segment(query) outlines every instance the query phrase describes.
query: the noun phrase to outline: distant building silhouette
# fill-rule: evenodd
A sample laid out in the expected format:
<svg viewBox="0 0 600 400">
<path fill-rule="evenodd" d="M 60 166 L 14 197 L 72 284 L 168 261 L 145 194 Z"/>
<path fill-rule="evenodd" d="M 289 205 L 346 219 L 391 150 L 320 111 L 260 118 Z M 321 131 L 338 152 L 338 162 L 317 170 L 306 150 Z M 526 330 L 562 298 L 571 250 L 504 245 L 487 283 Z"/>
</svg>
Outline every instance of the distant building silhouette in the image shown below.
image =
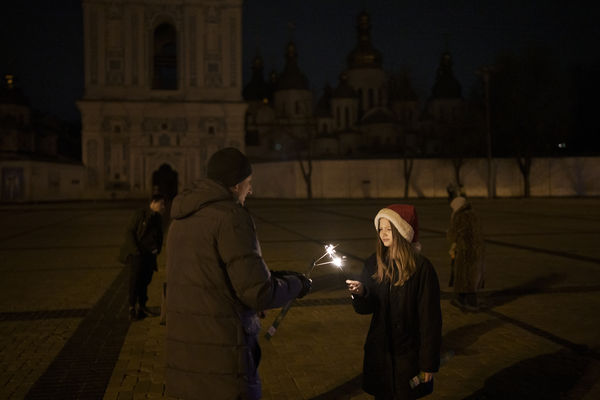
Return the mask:
<svg viewBox="0 0 600 400">
<path fill-rule="evenodd" d="M 82 169 L 79 160 L 62 145 L 60 140 L 68 140 L 72 134 L 70 125 L 50 116 L 34 112 L 16 82 L 16 78 L 11 74 L 6 74 L 0 85 L 0 201 L 26 201 L 44 199 L 64 198 L 70 194 L 79 192 L 83 185 L 81 178 Z"/>
<path fill-rule="evenodd" d="M 452 71 L 452 59 L 449 52 L 443 53 L 431 95 L 426 101 L 419 101 L 406 71 L 388 73 L 383 70 L 383 56 L 372 43 L 370 16 L 364 11 L 357 16 L 357 43 L 347 56 L 347 68 L 341 72 L 336 87 L 326 85 L 320 98 L 314 103 L 306 78 L 298 66 L 298 58 L 295 43 L 289 42 L 286 52 L 286 64 L 280 76 L 273 72 L 269 84 L 263 77 L 263 61 L 258 53 L 254 60 L 252 77 L 244 90 L 244 98 L 249 104 L 245 120 L 247 153 L 255 159 L 295 159 L 298 151 L 308 151 L 315 158 L 370 157 L 390 155 L 431 156 L 439 155 L 446 140 L 445 135 L 455 134 L 458 126 L 463 123 L 465 106 L 461 88 Z"/>
</svg>

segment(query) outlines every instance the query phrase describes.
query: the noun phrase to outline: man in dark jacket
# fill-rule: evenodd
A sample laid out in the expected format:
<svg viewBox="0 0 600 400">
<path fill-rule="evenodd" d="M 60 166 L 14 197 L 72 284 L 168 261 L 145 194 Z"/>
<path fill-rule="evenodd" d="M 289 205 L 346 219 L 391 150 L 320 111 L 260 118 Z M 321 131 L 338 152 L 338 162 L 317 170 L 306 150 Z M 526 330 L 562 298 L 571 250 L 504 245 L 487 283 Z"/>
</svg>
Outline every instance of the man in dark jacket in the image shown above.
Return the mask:
<svg viewBox="0 0 600 400">
<path fill-rule="evenodd" d="M 157 268 L 157 256 L 161 251 L 163 240 L 162 220 L 161 215 L 165 207 L 165 200 L 162 195 L 158 194 L 152 196 L 148 207 L 136 211 L 132 217 L 125 233 L 125 239 L 120 252 L 120 261 L 128 265 L 130 269 L 129 300 L 129 320 L 143 319 L 150 312 L 146 307 L 147 297 L 147 288 L 151 281 L 153 273 Z"/>
<path fill-rule="evenodd" d="M 215 400 L 260 399 L 261 385 L 257 370 L 261 354 L 257 338 L 260 328 L 258 313 L 270 308 L 281 307 L 292 299 L 306 295 L 310 289 L 310 280 L 303 275 L 291 272 L 281 273 L 269 270 L 263 259 L 252 218 L 244 206 L 247 195 L 252 194 L 250 162 L 240 151 L 234 148 L 225 148 L 215 153 L 208 162 L 207 177 L 173 199 L 171 214 L 173 219 L 167 239 L 167 281 L 169 289 L 167 293 L 166 386 L 168 396 L 185 399 L 208 399 Z"/>
</svg>

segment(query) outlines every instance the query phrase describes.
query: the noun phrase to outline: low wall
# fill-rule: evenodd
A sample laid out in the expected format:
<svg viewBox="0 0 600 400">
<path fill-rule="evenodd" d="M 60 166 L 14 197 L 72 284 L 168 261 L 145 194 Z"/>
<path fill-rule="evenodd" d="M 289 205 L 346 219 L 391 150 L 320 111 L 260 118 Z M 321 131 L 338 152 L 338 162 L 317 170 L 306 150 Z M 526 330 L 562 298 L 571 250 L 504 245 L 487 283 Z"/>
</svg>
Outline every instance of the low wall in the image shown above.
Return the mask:
<svg viewBox="0 0 600 400">
<path fill-rule="evenodd" d="M 323 160 L 313 161 L 312 186 L 313 198 L 383 198 L 404 197 L 403 159 L 383 159 L 381 160 Z M 533 160 L 530 175 L 530 186 L 531 196 L 600 196 L 600 157 L 573 157 L 571 158 L 538 158 Z M 253 163 L 253 189 L 255 197 L 264 198 L 306 198 L 307 194 L 305 182 L 298 161 Z M 409 187 L 409 197 L 447 197 L 446 186 L 455 180 L 451 159 L 415 159 Z M 524 192 L 523 177 L 514 158 L 493 159 L 496 184 L 496 197 L 522 197 Z M 487 158 L 467 159 L 461 170 L 461 178 L 467 194 L 472 197 L 487 197 Z"/>
<path fill-rule="evenodd" d="M 17 160 L 11 161 L 7 160 L 0 162 L 0 201 L 5 202 L 59 201 L 81 199 L 84 191 L 84 167 L 78 164 L 60 163 L 31 160 Z"/>
</svg>

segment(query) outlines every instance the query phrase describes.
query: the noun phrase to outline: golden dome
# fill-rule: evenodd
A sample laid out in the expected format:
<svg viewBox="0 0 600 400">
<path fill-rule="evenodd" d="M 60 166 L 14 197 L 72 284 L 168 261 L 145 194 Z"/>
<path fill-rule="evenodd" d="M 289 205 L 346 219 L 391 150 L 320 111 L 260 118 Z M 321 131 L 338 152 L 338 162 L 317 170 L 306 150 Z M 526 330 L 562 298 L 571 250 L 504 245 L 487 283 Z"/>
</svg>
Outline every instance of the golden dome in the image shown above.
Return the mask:
<svg viewBox="0 0 600 400">
<path fill-rule="evenodd" d="M 370 31 L 371 29 L 370 18 L 367 12 L 363 11 L 359 15 L 357 19 L 357 25 L 358 41 L 356 46 L 348 56 L 347 60 L 349 69 L 370 67 L 381 68 L 382 64 L 382 55 L 378 50 L 374 48 L 371 42 Z"/>
</svg>

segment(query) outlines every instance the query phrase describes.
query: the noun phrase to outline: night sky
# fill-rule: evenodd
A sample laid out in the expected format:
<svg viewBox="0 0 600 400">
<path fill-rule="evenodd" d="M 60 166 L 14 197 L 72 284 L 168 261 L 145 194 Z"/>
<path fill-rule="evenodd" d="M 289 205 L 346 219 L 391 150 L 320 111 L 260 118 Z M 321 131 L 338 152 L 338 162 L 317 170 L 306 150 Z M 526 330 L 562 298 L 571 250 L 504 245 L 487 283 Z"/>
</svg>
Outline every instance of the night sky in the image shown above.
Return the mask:
<svg viewBox="0 0 600 400">
<path fill-rule="evenodd" d="M 353 0 L 248 0 L 244 4 L 244 81 L 249 79 L 251 62 L 258 48 L 265 62 L 265 74 L 274 69 L 282 71 L 286 43 L 293 38 L 297 45 L 300 67 L 308 77 L 312 89 L 318 94 L 326 83 L 336 85 L 339 73 L 346 67 L 346 57 L 356 43 L 356 15 L 365 8 L 371 15 L 373 44 L 383 54 L 384 68 L 388 71 L 408 69 L 418 94 L 423 99 L 429 95 L 441 53 L 447 49 L 452 53 L 456 76 L 463 87 L 463 93 L 467 93 L 476 80 L 475 71 L 479 66 L 492 63 L 498 54 L 505 50 L 518 51 L 529 46 L 545 47 L 564 70 L 577 65 L 599 64 L 598 42 L 600 38 L 599 7 L 592 8 L 572 2 L 545 0 L 516 1 L 508 0 L 489 1 L 471 0 L 443 1 Z M 57 2 L 37 1 L 13 1 L 2 6 L 0 17 L 0 73 L 13 73 L 34 108 L 70 120 L 80 118 L 74 103 L 83 93 L 82 13 L 80 0 L 62 0 Z"/>
</svg>

